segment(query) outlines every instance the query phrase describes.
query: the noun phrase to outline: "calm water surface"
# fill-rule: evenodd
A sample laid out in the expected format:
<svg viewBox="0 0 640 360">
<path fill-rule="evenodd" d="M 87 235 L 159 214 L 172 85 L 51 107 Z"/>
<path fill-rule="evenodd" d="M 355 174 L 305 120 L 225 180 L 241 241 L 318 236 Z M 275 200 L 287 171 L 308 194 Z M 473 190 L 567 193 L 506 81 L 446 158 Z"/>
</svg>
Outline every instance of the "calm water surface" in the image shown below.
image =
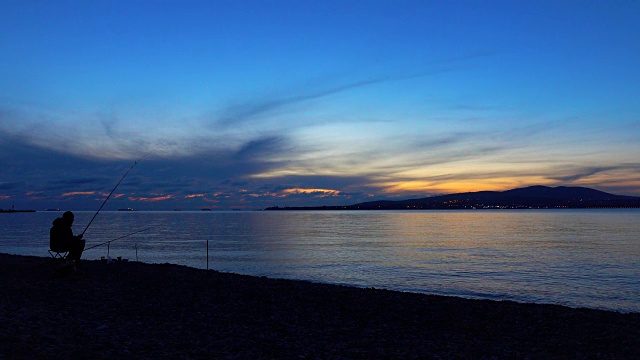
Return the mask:
<svg viewBox="0 0 640 360">
<path fill-rule="evenodd" d="M 87 247 L 149 227 L 145 232 L 85 252 L 84 258 L 95 259 L 108 255 L 154 263 L 168 262 L 202 268 L 207 268 L 207 240 L 209 244 L 209 268 L 222 271 L 279 278 L 302 279 L 315 281 L 464 297 L 561 304 L 569 306 L 640 312 L 640 209 L 622 209 L 615 210 L 432 211 L 282 212 L 101 212 L 86 233 Z M 0 214 L 0 253 L 47 256 L 49 229 L 53 220 L 62 214 L 54 212 Z M 80 233 L 95 213 L 77 211 L 74 232 Z"/>
</svg>

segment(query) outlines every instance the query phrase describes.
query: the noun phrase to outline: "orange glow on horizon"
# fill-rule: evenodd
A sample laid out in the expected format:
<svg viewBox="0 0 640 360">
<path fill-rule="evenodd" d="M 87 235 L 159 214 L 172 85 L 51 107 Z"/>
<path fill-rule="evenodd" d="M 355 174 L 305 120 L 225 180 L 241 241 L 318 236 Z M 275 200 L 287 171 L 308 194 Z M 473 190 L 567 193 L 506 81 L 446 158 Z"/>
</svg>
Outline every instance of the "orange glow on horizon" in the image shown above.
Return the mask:
<svg viewBox="0 0 640 360">
<path fill-rule="evenodd" d="M 612 170 L 612 171 L 595 174 L 575 181 L 576 186 L 582 186 L 591 187 L 603 184 L 628 187 L 640 187 L 640 181 L 636 174 Z"/>
<path fill-rule="evenodd" d="M 83 192 L 71 192 L 63 193 L 61 196 L 63 197 L 81 195 L 94 195 L 97 193 L 94 191 L 85 191 Z"/>
<path fill-rule="evenodd" d="M 449 194 L 482 191 L 503 191 L 531 185 L 545 185 L 552 186 L 555 182 L 551 180 L 540 177 L 541 178 L 523 179 L 494 179 L 445 181 L 423 181 L 419 180 L 411 181 L 394 182 L 390 181 L 371 184 L 371 186 L 381 188 L 384 193 L 396 193 L 417 192 L 441 194 Z"/>
<path fill-rule="evenodd" d="M 332 196 L 338 196 L 341 192 L 338 190 L 324 189 L 313 188 L 309 189 L 301 188 L 293 188 L 287 189 L 282 191 L 283 196 L 293 195 L 298 194 L 317 194 L 321 197 Z"/>
<path fill-rule="evenodd" d="M 169 200 L 175 198 L 175 196 L 173 195 L 164 195 L 166 196 L 150 197 L 138 197 L 140 198 L 132 197 L 127 198 L 132 201 L 152 202 L 155 202 Z"/>
</svg>

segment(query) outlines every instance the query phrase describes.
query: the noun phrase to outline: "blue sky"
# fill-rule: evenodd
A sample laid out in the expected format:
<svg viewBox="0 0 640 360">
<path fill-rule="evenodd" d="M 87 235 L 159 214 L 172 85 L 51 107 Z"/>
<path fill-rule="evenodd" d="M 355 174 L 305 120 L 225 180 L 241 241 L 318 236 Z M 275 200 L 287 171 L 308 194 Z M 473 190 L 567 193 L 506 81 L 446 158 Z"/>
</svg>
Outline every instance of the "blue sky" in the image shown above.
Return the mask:
<svg viewBox="0 0 640 360">
<path fill-rule="evenodd" d="M 0 207 L 95 209 L 135 160 L 143 159 L 123 182 L 105 208 L 133 207 L 141 209 L 254 208 L 294 205 L 340 205 L 380 199 L 398 199 L 467 191 L 502 190 L 531 185 L 585 186 L 619 194 L 640 196 L 640 49 L 639 2 L 538 1 L 0 1 Z"/>
</svg>

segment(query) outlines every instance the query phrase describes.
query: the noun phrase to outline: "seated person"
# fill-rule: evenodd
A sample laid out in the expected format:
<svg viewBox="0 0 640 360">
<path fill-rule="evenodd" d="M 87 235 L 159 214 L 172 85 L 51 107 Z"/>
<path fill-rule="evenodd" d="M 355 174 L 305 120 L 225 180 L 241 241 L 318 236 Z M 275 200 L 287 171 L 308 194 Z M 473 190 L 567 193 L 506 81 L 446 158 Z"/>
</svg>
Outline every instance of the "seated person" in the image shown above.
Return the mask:
<svg viewBox="0 0 640 360">
<path fill-rule="evenodd" d="M 58 252 L 69 252 L 67 259 L 79 262 L 80 258 L 85 247 L 85 241 L 82 234 L 74 236 L 71 228 L 74 221 L 74 214 L 70 211 L 66 211 L 61 218 L 57 218 L 53 221 L 53 225 L 50 230 L 50 250 Z"/>
</svg>

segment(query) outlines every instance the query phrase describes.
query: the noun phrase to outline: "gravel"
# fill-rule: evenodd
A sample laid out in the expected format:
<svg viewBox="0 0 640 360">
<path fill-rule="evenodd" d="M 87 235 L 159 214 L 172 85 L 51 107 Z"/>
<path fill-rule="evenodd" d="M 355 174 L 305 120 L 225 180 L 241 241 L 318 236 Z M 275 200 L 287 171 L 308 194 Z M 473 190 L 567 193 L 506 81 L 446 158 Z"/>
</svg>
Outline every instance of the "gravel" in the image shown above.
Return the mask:
<svg viewBox="0 0 640 360">
<path fill-rule="evenodd" d="M 109 264 L 98 261 L 83 261 L 76 272 L 71 267 L 60 269 L 46 258 L 0 254 L 0 359 L 115 359 L 506 359 L 640 359 L 640 313 L 621 313 L 589 309 L 577 309 L 555 305 L 529 304 L 501 301 L 477 300 L 257 277 L 195 269 L 179 265 L 120 262 Z"/>
</svg>

